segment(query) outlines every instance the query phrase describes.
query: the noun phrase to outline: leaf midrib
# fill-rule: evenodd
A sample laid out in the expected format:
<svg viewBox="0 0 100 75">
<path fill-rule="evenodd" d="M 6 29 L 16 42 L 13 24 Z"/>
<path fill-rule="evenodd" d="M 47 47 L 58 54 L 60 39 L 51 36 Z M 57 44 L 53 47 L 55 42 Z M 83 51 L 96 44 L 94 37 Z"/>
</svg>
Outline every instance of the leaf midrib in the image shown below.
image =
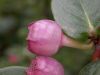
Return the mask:
<svg viewBox="0 0 100 75">
<path fill-rule="evenodd" d="M 88 14 L 85 9 L 83 3 L 82 5 L 82 0 L 78 0 L 80 1 L 80 4 L 84 12 L 84 14 L 87 20 L 87 22 L 89 26 L 89 31 L 91 31 L 89 32 L 94 31 L 94 26 L 92 24 L 91 20 L 89 18 Z"/>
</svg>

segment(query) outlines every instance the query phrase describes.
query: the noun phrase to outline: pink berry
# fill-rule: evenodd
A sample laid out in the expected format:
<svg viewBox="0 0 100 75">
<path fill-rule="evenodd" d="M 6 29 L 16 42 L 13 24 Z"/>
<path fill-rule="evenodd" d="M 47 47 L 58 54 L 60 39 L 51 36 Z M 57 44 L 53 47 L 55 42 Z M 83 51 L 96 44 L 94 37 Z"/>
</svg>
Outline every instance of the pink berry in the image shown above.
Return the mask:
<svg viewBox="0 0 100 75">
<path fill-rule="evenodd" d="M 64 75 L 64 70 L 61 64 L 54 59 L 49 57 L 39 56 L 37 57 L 36 58 L 32 60 L 31 66 L 26 70 L 27 75 Z"/>
<path fill-rule="evenodd" d="M 20 60 L 16 55 L 12 54 L 8 55 L 8 61 L 12 64 L 17 64 Z"/>
<path fill-rule="evenodd" d="M 87 49 L 91 48 L 92 44 L 88 45 L 87 44 L 83 44 L 79 42 L 76 40 L 76 41 L 73 39 L 69 37 L 64 35 L 62 32 L 61 28 L 55 21 L 49 20 L 38 20 L 40 21 L 33 22 L 29 25 L 28 29 L 29 29 L 28 37 L 27 38 L 28 46 L 28 50 L 32 52 L 33 53 L 37 54 L 38 55 L 49 56 L 53 55 L 57 53 L 59 48 L 62 46 L 72 47 L 74 48 L 83 49 Z"/>
<path fill-rule="evenodd" d="M 40 20 L 34 23 L 31 23 L 28 28 L 29 29 L 29 33 L 27 38 L 28 42 L 28 49 L 33 53 L 38 54 L 36 55 L 41 55 L 50 56 L 56 53 L 58 50 L 60 46 L 61 40 L 61 36 L 62 34 L 60 26 L 55 22 L 51 20 Z"/>
</svg>

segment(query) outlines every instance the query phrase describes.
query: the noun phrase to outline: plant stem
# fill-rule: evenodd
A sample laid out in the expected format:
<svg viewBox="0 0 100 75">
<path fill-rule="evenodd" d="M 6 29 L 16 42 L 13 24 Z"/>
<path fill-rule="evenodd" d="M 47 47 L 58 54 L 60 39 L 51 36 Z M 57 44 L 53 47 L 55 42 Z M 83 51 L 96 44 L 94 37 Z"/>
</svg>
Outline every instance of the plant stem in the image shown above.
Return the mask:
<svg viewBox="0 0 100 75">
<path fill-rule="evenodd" d="M 87 50 L 92 48 L 93 47 L 93 43 L 85 44 L 82 43 L 78 41 L 66 36 L 67 35 L 63 35 L 62 38 L 62 46 L 65 46 L 75 48 L 83 50 Z"/>
<path fill-rule="evenodd" d="M 94 61 L 96 61 L 100 59 L 100 38 L 98 39 L 95 41 L 94 40 L 95 50 L 93 54 L 92 59 Z"/>
</svg>

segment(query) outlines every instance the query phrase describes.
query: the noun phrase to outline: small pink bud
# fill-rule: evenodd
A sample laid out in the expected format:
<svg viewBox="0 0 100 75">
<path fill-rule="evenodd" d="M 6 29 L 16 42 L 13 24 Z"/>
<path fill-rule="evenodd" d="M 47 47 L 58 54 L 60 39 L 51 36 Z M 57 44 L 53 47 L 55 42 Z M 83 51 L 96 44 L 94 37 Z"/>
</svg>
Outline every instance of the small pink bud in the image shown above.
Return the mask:
<svg viewBox="0 0 100 75">
<path fill-rule="evenodd" d="M 31 66 L 26 70 L 27 75 L 64 75 L 64 70 L 61 64 L 54 59 L 49 57 L 39 56 L 37 57 L 36 58 L 32 60 Z"/>
<path fill-rule="evenodd" d="M 28 49 L 33 53 L 38 54 L 36 55 L 41 55 L 50 56 L 56 53 L 58 50 L 60 46 L 61 40 L 61 36 L 62 34 L 60 26 L 58 24 L 51 20 L 40 20 L 34 23 L 31 23 L 31 25 L 29 25 L 28 30 L 29 28 L 29 32 L 27 40 L 28 40 Z"/>
</svg>

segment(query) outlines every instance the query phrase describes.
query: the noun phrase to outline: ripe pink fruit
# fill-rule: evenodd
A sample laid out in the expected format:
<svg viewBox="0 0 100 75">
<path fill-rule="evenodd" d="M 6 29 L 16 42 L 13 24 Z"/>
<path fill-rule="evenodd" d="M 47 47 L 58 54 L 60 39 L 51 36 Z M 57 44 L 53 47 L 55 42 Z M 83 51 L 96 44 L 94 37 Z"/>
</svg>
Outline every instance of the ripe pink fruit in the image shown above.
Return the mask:
<svg viewBox="0 0 100 75">
<path fill-rule="evenodd" d="M 70 37 L 64 35 L 61 30 L 61 28 L 55 21 L 49 20 L 40 20 L 35 22 L 34 22 L 29 25 L 28 30 L 29 28 L 29 33 L 27 39 L 28 43 L 28 47 L 29 51 L 38 55 L 49 56 L 53 55 L 57 53 L 59 48 L 62 46 L 73 47 L 73 48 L 86 49 L 91 48 L 92 45 L 82 44 L 76 41 L 71 38 L 68 38 Z"/>
<path fill-rule="evenodd" d="M 40 20 L 34 23 L 31 23 L 28 28 L 29 30 L 28 39 L 27 37 L 28 43 L 28 49 L 33 53 L 38 54 L 36 55 L 41 55 L 50 56 L 56 53 L 58 50 L 60 46 L 61 40 L 61 36 L 62 34 L 60 26 L 58 24 L 51 20 Z"/>
<path fill-rule="evenodd" d="M 54 59 L 49 57 L 40 56 L 36 57 L 36 58 L 32 60 L 31 66 L 26 70 L 27 74 L 28 75 L 64 75 L 64 70 L 61 64 Z"/>
</svg>

